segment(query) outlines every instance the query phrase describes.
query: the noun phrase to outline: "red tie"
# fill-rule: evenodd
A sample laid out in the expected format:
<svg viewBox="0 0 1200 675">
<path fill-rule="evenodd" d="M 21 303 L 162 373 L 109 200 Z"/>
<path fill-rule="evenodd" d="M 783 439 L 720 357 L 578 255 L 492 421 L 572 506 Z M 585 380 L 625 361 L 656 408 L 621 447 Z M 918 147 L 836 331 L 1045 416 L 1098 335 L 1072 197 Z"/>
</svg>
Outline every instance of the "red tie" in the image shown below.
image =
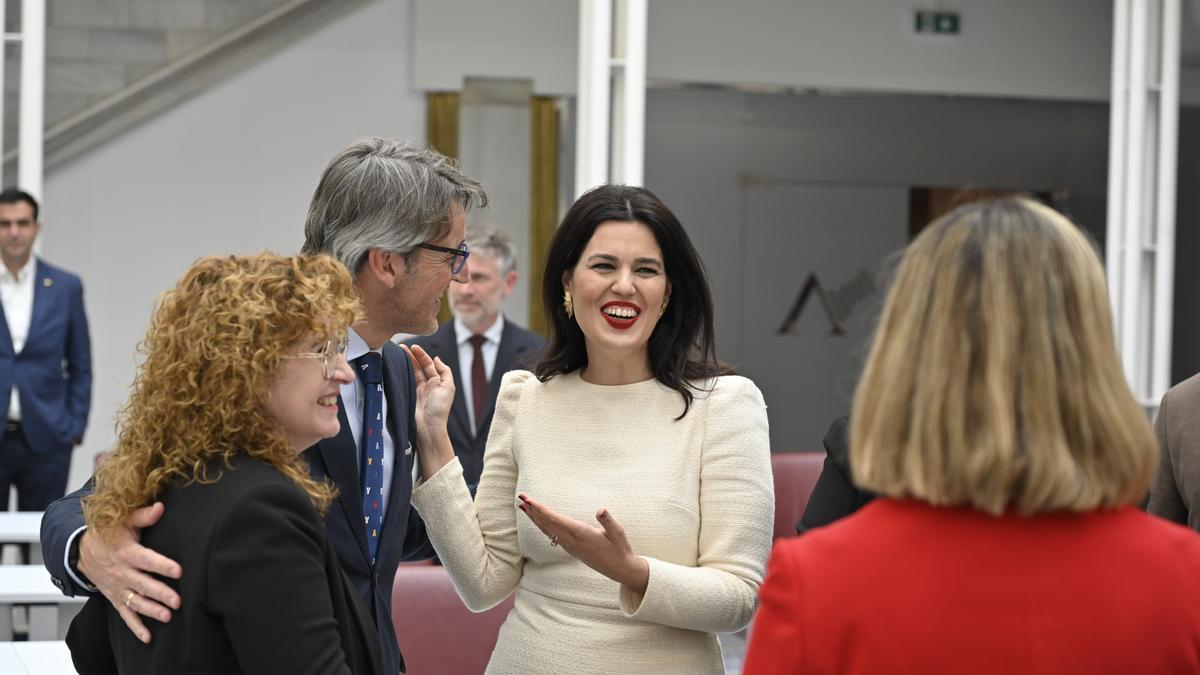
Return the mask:
<svg viewBox="0 0 1200 675">
<path fill-rule="evenodd" d="M 469 340 L 474 350 L 471 374 L 474 417 L 476 429 L 481 429 L 484 404 L 487 386 L 484 359 L 481 348 L 487 337 L 478 334 L 470 336 Z"/>
</svg>

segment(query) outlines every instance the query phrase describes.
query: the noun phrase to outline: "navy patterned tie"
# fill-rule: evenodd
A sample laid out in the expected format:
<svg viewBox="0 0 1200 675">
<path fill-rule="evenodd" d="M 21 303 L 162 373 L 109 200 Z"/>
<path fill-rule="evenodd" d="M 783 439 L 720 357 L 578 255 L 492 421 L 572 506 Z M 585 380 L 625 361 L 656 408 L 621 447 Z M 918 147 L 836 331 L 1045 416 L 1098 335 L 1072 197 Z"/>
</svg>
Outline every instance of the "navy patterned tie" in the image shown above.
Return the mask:
<svg viewBox="0 0 1200 675">
<path fill-rule="evenodd" d="M 382 361 L 380 353 L 368 352 L 355 360 L 356 370 L 363 384 L 364 404 L 363 408 L 362 447 L 362 457 L 360 465 L 360 478 L 362 482 L 365 532 L 372 564 L 375 560 L 383 517 L 382 501 L 383 481 L 383 384 Z"/>
</svg>

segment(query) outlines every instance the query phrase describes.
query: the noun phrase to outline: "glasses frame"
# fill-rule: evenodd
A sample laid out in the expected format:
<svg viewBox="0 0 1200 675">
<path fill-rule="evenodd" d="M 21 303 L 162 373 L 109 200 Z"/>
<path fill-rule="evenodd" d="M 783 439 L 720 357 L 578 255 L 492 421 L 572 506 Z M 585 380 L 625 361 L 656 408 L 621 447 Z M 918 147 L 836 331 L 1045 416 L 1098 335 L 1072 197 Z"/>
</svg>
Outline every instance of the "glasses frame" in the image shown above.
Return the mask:
<svg viewBox="0 0 1200 675">
<path fill-rule="evenodd" d="M 449 254 L 455 256 L 454 260 L 451 264 L 451 274 L 458 274 L 465 267 L 470 254 L 470 248 L 468 243 L 464 242 L 460 248 L 453 248 L 425 243 L 417 244 L 416 247 L 432 251 Z"/>
<path fill-rule="evenodd" d="M 320 352 L 306 352 L 284 355 L 284 358 L 312 358 L 320 360 L 322 367 L 322 374 L 325 380 L 332 379 L 337 367 L 337 361 L 339 357 L 345 357 L 348 347 L 348 337 L 343 337 L 336 345 L 336 351 L 334 351 L 335 345 L 332 338 L 325 341 Z"/>
</svg>

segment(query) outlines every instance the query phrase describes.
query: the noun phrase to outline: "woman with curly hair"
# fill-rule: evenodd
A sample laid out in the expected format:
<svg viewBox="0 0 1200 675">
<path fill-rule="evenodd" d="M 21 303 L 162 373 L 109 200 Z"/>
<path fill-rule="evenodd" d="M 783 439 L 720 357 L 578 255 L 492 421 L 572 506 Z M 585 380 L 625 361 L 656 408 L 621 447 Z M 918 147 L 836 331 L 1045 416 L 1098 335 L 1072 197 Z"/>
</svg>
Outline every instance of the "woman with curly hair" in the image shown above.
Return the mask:
<svg viewBox="0 0 1200 675">
<path fill-rule="evenodd" d="M 103 532 L 138 509 L 160 500 L 166 507 L 161 521 L 142 532 L 144 544 L 178 561 L 188 573 L 179 581 L 167 579 L 186 601 L 169 623 L 147 622 L 153 639 L 146 645 L 126 629 L 116 613 L 137 599 L 131 589 L 113 604 L 98 596 L 89 601 L 72 625 L 67 640 L 80 673 L 138 672 L 205 673 L 381 673 L 379 644 L 372 620 L 347 582 L 326 537 L 321 518 L 334 494 L 331 486 L 313 480 L 299 454 L 306 447 L 339 431 L 338 387 L 354 377 L 344 357 L 346 329 L 360 313 L 350 276 L 340 264 L 326 256 L 284 257 L 266 254 L 246 257 L 213 257 L 199 260 L 160 302 L 141 348 L 144 355 L 129 401 L 120 413 L 117 446 L 97 471 L 95 492 L 83 501 L 85 519 L 92 532 Z"/>
</svg>

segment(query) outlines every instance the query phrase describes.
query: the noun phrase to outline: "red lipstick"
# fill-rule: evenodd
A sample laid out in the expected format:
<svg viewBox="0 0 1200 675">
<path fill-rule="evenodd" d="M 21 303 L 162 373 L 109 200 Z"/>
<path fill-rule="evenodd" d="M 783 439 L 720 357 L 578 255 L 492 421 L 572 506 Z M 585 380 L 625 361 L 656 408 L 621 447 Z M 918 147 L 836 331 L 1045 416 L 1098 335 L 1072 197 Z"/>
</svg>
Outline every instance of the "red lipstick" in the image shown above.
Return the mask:
<svg viewBox="0 0 1200 675">
<path fill-rule="evenodd" d="M 641 309 L 638 305 L 630 302 L 620 301 L 611 301 L 601 306 L 602 315 L 609 325 L 616 329 L 623 330 L 630 328 L 640 319 Z M 614 316 L 605 311 L 610 308 L 620 308 L 633 310 L 634 314 L 630 317 Z"/>
</svg>

